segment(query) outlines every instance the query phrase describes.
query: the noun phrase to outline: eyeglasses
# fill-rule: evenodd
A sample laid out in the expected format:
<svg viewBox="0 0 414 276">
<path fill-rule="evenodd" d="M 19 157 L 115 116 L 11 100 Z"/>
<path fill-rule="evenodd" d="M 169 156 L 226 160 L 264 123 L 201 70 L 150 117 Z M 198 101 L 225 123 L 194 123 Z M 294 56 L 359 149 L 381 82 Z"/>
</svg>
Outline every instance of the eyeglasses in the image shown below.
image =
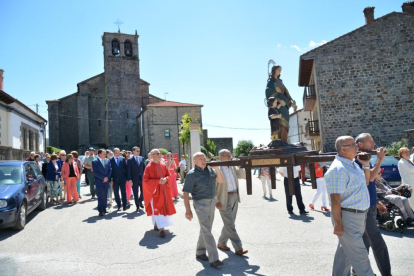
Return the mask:
<svg viewBox="0 0 414 276">
<path fill-rule="evenodd" d="M 59 156 L 66 156 L 66 154 L 62 154 Z"/>
<path fill-rule="evenodd" d="M 348 144 L 340 146 L 342 147 L 352 147 L 350 146 L 358 147 L 358 144 L 356 143 L 354 144 Z"/>
</svg>

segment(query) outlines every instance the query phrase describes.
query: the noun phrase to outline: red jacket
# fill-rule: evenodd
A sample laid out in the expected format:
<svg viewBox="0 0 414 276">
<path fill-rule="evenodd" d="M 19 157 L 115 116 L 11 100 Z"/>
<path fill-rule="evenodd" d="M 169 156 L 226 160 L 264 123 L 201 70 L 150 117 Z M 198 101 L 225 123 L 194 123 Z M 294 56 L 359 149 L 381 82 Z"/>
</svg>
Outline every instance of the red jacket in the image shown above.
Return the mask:
<svg viewBox="0 0 414 276">
<path fill-rule="evenodd" d="M 64 180 L 68 178 L 70 173 L 69 163 L 65 162 L 64 162 L 62 166 L 61 175 L 63 179 Z M 73 164 L 74 171 L 76 175 L 76 178 L 79 179 L 80 177 L 80 175 L 78 167 L 75 161 L 71 164 Z"/>
</svg>

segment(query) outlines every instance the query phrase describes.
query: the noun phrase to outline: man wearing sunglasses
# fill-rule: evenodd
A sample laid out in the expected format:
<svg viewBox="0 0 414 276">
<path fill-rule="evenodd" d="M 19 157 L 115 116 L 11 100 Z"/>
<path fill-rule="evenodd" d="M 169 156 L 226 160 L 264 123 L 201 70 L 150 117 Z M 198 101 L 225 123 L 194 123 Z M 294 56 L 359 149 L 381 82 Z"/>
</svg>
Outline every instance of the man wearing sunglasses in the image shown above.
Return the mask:
<svg viewBox="0 0 414 276">
<path fill-rule="evenodd" d="M 352 265 L 358 275 L 365 275 L 372 276 L 374 275 L 362 237 L 365 230 L 366 215 L 370 204 L 370 199 L 367 187 L 370 175 L 369 161 L 361 160 L 359 156 L 356 159 L 357 153 L 357 146 L 352 136 L 341 136 L 336 139 L 335 146 L 338 154 L 329 169 L 325 176 L 327 190 L 330 197 L 332 211 L 331 218 L 334 228 L 334 234 L 338 236 L 338 244 L 334 259 L 332 275 L 349 275 L 350 271 Z M 353 161 L 357 159 L 363 166 L 362 170 L 358 164 Z"/>
</svg>

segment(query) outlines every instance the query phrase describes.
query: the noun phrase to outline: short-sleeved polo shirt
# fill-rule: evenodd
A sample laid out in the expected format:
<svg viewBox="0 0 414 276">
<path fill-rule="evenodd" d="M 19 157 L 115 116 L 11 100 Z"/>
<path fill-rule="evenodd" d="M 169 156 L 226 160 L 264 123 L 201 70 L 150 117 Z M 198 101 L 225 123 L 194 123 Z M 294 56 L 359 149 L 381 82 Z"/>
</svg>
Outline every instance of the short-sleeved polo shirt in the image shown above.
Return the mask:
<svg viewBox="0 0 414 276">
<path fill-rule="evenodd" d="M 211 167 L 206 167 L 204 170 L 197 166 L 190 171 L 186 176 L 184 185 L 183 190 L 185 192 L 191 193 L 193 200 L 209 199 L 213 199 L 216 194 L 216 178 L 217 176 L 215 171 Z"/>
<path fill-rule="evenodd" d="M 340 194 L 341 207 L 355 209 L 363 211 L 369 208 L 370 204 L 370 199 L 368 190 L 366 186 L 366 180 L 362 169 L 355 162 L 337 155 L 325 176 L 324 176 L 326 183 L 327 190 L 329 195 L 334 194 Z"/>
</svg>

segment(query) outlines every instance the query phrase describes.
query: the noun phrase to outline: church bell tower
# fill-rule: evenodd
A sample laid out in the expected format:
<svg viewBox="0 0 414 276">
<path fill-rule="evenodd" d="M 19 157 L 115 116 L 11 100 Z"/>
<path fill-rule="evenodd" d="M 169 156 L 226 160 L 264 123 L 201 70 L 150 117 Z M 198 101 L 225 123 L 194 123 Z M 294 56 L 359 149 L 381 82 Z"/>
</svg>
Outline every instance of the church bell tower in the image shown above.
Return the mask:
<svg viewBox="0 0 414 276">
<path fill-rule="evenodd" d="M 134 35 L 126 34 L 120 32 L 114 33 L 105 32 L 102 37 L 102 41 L 104 56 L 105 84 L 106 107 L 101 107 L 106 109 L 105 115 L 106 129 L 106 143 L 108 148 L 118 147 L 130 150 L 132 146 L 138 145 L 138 128 L 136 118 L 141 111 L 143 101 L 140 89 L 140 73 L 139 69 L 138 36 L 136 30 Z"/>
</svg>

